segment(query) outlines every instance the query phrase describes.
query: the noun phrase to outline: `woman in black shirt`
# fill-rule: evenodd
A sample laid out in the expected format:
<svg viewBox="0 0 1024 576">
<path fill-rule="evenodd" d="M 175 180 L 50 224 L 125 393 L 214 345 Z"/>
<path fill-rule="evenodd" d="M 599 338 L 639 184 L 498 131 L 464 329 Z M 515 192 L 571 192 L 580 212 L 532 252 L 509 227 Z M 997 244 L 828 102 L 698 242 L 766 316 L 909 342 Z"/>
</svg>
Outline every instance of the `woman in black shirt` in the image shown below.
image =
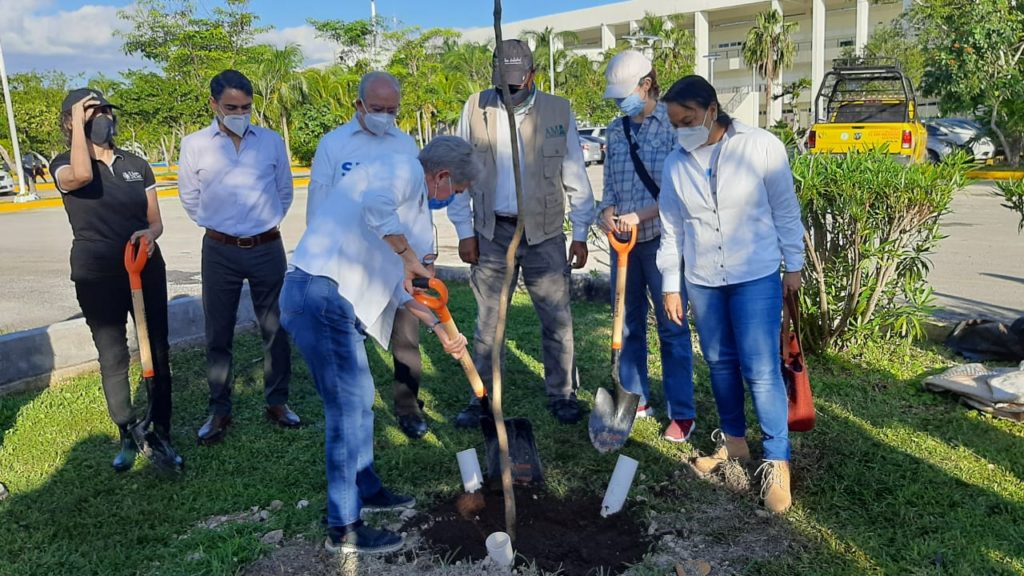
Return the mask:
<svg viewBox="0 0 1024 576">
<path fill-rule="evenodd" d="M 120 431 L 121 449 L 113 462 L 114 470 L 123 471 L 131 468 L 138 448 L 163 450 L 162 458 L 153 462 L 182 462 L 169 445 L 171 406 L 171 375 L 169 361 L 166 268 L 156 241 L 163 231 L 153 172 L 145 160 L 115 147 L 113 140 L 117 125 L 112 106 L 98 91 L 84 88 L 70 91 L 62 105 L 61 125 L 71 149 L 55 157 L 50 166 L 72 228 L 74 238 L 70 256 L 71 278 L 75 285 L 76 295 L 98 351 L 102 382 L 109 414 Z M 128 371 L 130 358 L 126 340 L 127 315 L 132 311 L 129 278 L 124 266 L 124 249 L 129 241 L 136 242 L 144 237 L 149 251 L 147 264 L 141 273 L 146 314 L 155 373 L 148 391 L 152 432 L 161 439 L 152 446 L 138 446 L 133 437 L 141 438 L 150 430 L 142 430 L 132 406 Z"/>
</svg>

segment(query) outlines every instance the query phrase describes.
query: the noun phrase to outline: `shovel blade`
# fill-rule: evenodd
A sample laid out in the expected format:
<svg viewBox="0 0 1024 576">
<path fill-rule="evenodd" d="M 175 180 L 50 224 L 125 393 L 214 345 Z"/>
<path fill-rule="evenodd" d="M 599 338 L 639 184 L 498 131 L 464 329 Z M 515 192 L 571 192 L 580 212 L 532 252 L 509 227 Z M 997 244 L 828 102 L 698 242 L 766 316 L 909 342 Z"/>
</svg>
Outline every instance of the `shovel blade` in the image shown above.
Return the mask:
<svg viewBox="0 0 1024 576">
<path fill-rule="evenodd" d="M 626 442 L 631 432 L 640 398 L 638 394 L 628 392 L 616 381 L 614 398 L 605 388 L 598 388 L 589 422 L 589 433 L 592 444 L 600 453 L 608 453 L 620 449 Z"/>
<path fill-rule="evenodd" d="M 514 483 L 522 485 L 539 485 L 544 483 L 543 470 L 531 424 L 526 418 L 509 418 L 504 420 L 509 449 L 512 478 Z M 484 436 L 489 481 L 493 486 L 500 485 L 501 475 L 500 453 L 496 427 L 493 417 L 485 414 L 481 419 L 481 429 Z"/>
</svg>

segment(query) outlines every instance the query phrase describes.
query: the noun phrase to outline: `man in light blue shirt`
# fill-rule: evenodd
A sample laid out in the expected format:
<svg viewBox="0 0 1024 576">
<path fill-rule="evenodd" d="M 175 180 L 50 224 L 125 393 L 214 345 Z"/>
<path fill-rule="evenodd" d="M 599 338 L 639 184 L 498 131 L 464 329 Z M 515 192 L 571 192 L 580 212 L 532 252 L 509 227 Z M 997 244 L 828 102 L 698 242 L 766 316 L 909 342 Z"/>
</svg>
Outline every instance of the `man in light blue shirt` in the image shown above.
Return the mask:
<svg viewBox="0 0 1024 576">
<path fill-rule="evenodd" d="M 293 188 L 289 157 L 282 138 L 271 130 L 250 125 L 253 89 L 250 81 L 242 73 L 228 69 L 211 79 L 210 107 L 216 117 L 211 125 L 183 138 L 179 162 L 179 196 L 189 217 L 205 230 L 202 251 L 202 279 L 207 351 L 210 415 L 198 432 L 200 443 L 220 442 L 231 422 L 232 344 L 243 280 L 248 282 L 264 345 L 264 378 L 267 419 L 286 427 L 298 427 L 301 419 L 287 407 L 290 372 L 290 348 L 287 336 L 280 325 L 278 301 L 287 264 L 279 227 L 293 200 Z"/>
</svg>

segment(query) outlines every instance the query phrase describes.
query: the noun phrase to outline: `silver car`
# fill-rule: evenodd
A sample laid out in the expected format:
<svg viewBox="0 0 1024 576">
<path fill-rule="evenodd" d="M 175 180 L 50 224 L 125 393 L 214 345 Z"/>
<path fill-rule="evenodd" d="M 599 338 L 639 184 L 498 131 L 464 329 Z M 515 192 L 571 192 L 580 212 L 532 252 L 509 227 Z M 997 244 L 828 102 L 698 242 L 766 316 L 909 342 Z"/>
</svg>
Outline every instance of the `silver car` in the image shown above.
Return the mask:
<svg viewBox="0 0 1024 576">
<path fill-rule="evenodd" d="M 5 171 L 0 170 L 0 194 L 10 194 L 15 192 L 14 181 L 10 174 Z"/>
<path fill-rule="evenodd" d="M 604 145 L 600 139 L 589 136 L 580 135 L 580 143 L 583 153 L 584 160 L 586 166 L 603 163 L 604 159 Z"/>
<path fill-rule="evenodd" d="M 975 161 L 984 161 L 993 158 L 996 153 L 996 148 L 991 138 L 985 135 L 985 129 L 980 125 L 972 120 L 959 118 L 941 118 L 927 121 L 929 141 L 935 138 L 943 140 L 956 147 L 961 148 L 972 154 Z"/>
</svg>

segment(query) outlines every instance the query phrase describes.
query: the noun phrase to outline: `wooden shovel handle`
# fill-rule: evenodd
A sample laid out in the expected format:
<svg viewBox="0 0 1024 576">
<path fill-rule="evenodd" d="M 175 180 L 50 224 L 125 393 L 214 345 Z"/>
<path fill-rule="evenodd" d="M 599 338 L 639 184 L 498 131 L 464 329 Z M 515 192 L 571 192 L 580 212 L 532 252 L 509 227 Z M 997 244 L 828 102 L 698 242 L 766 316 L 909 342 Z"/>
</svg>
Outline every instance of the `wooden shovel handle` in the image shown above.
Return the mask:
<svg viewBox="0 0 1024 576">
<path fill-rule="evenodd" d="M 148 325 L 146 317 L 144 297 L 142 290 L 141 273 L 148 260 L 148 249 L 146 237 L 139 237 L 137 245 L 129 241 L 125 248 L 125 267 L 129 274 L 132 302 L 139 347 L 139 351 L 142 368 L 142 374 L 144 378 L 152 378 L 155 374 L 148 332 Z"/>
<path fill-rule="evenodd" d="M 438 293 L 436 297 L 425 292 L 420 292 L 414 295 L 415 299 L 435 312 L 438 316 L 442 326 L 449 338 L 454 339 L 458 338 L 460 333 L 447 307 L 448 293 L 446 286 L 442 281 L 436 278 L 415 278 L 413 282 L 413 286 L 420 289 L 431 289 Z M 475 396 L 479 399 L 483 399 L 486 395 L 486 389 L 467 350 L 459 360 L 469 380 Z"/>
</svg>

